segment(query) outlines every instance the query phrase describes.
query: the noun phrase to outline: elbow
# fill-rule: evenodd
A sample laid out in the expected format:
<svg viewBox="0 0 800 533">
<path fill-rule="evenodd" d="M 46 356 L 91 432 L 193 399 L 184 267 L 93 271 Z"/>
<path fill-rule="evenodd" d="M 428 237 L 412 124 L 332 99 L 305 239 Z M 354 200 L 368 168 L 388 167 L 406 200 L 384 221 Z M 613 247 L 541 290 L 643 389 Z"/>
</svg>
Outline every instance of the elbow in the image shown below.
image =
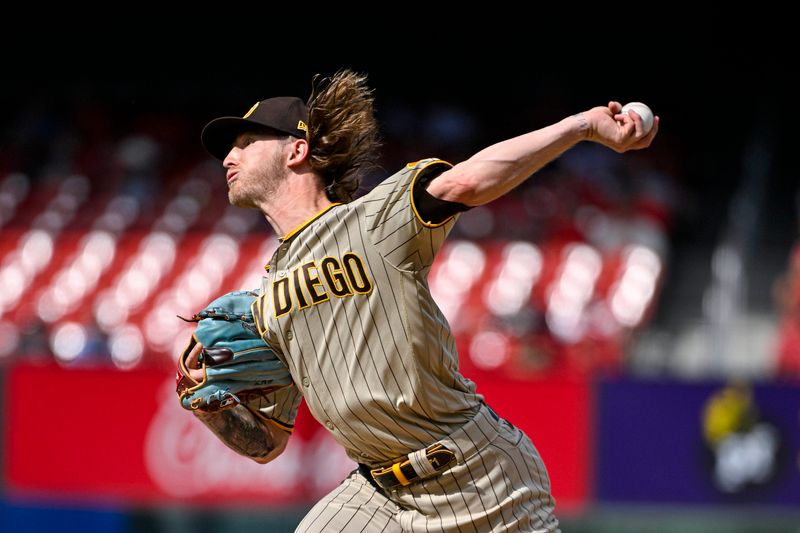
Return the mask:
<svg viewBox="0 0 800 533">
<path fill-rule="evenodd" d="M 460 183 L 452 189 L 452 197 L 448 197 L 447 200 L 460 203 L 472 207 L 480 205 L 486 202 L 476 184 L 467 182 L 468 183 Z"/>
<path fill-rule="evenodd" d="M 264 456 L 249 456 L 250 459 L 259 464 L 266 464 L 272 461 L 278 457 L 285 450 L 285 446 L 273 449 Z"/>
<path fill-rule="evenodd" d="M 435 197 L 445 201 L 456 202 L 471 206 L 482 205 L 483 201 L 481 188 L 481 184 L 476 175 L 464 171 L 465 169 L 460 164 L 456 166 L 444 173 L 439 177 L 432 181 L 428 188 L 428 192 Z"/>
<path fill-rule="evenodd" d="M 494 198 L 489 191 L 482 187 L 480 183 L 476 181 L 464 180 L 454 185 L 445 199 L 452 202 L 457 202 L 470 207 L 476 207 L 487 203 Z"/>
<path fill-rule="evenodd" d="M 248 457 L 258 464 L 267 464 L 282 454 L 287 445 L 290 434 L 280 430 L 271 431 L 274 445 L 266 455 L 249 455 Z"/>
</svg>

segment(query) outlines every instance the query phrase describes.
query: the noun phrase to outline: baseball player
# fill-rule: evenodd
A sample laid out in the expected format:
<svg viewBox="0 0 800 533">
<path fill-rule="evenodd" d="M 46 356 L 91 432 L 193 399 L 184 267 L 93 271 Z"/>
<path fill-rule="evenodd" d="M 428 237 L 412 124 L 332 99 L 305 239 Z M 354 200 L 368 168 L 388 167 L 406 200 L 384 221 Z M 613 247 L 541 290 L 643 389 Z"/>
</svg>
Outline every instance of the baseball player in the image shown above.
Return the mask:
<svg viewBox="0 0 800 533">
<path fill-rule="evenodd" d="M 410 163 L 355 201 L 359 173 L 375 161 L 377 130 L 365 77 L 346 70 L 316 83 L 308 103 L 289 97 L 270 98 L 254 105 L 243 117 L 223 117 L 210 122 L 202 132 L 203 145 L 226 167 L 230 203 L 260 210 L 280 238 L 253 310 L 260 335 L 291 371 L 292 384 L 257 401 L 214 413 L 196 412 L 197 416 L 232 449 L 265 464 L 284 450 L 301 399 L 360 467 L 309 511 L 296 531 L 418 532 L 559 531 L 546 468 L 528 437 L 485 404 L 474 383 L 459 374 L 457 349 L 447 321 L 432 298 L 426 278 L 438 250 L 462 212 L 502 196 L 573 145 L 588 139 L 620 152 L 648 147 L 658 131 L 658 119 L 648 135 L 637 113 L 621 114 L 618 101 L 585 111 L 538 130 L 490 146 L 457 165 L 433 158 Z M 197 359 L 200 344 L 188 356 Z"/>
</svg>

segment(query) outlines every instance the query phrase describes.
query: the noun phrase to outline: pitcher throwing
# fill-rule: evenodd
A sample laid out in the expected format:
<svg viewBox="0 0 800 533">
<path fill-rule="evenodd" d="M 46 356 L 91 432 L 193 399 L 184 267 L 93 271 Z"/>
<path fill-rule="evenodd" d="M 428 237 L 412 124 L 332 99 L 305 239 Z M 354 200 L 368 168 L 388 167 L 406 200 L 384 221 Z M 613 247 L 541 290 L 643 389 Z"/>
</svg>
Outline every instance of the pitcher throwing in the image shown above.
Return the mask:
<svg viewBox="0 0 800 533">
<path fill-rule="evenodd" d="M 300 399 L 360 466 L 308 513 L 296 531 L 419 532 L 558 531 L 546 468 L 528 436 L 486 406 L 474 383 L 459 374 L 456 346 L 447 321 L 431 296 L 426 277 L 437 253 L 461 212 L 503 196 L 559 155 L 581 141 L 594 141 L 620 152 L 648 147 L 658 131 L 658 117 L 647 135 L 636 112 L 622 114 L 618 101 L 585 111 L 538 130 L 492 145 L 454 166 L 435 157 L 412 162 L 354 201 L 361 173 L 374 165 L 378 143 L 372 95 L 363 76 L 346 70 L 316 82 L 308 103 L 293 97 L 270 98 L 254 105 L 243 117 L 216 118 L 203 129 L 202 143 L 226 168 L 231 204 L 260 210 L 280 238 L 253 310 L 260 335 L 290 371 L 292 384 L 256 400 L 215 412 L 194 412 L 229 447 L 264 464 L 277 456 L 286 447 Z M 199 344 L 188 359 L 198 359 Z"/>
</svg>

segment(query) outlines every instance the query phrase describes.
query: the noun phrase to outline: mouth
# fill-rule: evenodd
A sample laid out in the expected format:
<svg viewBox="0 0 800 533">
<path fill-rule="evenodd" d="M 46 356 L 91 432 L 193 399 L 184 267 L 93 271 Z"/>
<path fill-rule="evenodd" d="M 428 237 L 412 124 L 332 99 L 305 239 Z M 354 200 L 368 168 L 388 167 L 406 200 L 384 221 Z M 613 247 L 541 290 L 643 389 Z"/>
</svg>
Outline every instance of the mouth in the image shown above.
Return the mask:
<svg viewBox="0 0 800 533">
<path fill-rule="evenodd" d="M 227 179 L 227 183 L 229 184 L 233 181 L 234 181 L 239 172 L 231 170 L 227 173 L 226 177 Z"/>
</svg>

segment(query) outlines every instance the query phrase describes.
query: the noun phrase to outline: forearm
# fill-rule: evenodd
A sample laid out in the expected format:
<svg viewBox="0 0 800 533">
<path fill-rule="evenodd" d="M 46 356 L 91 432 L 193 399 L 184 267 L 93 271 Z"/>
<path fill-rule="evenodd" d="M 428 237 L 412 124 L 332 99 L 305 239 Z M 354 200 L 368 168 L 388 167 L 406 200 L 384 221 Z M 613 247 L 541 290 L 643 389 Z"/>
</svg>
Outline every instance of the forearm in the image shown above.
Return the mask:
<svg viewBox="0 0 800 533">
<path fill-rule="evenodd" d="M 259 463 L 266 463 L 278 456 L 284 449 L 288 435 L 276 428 L 263 422 L 259 417 L 243 405 L 238 405 L 233 408 L 211 413 L 198 410 L 195 414 L 221 441 L 234 451 Z"/>
<path fill-rule="evenodd" d="M 437 198 L 472 205 L 483 205 L 505 194 L 554 159 L 586 137 L 588 125 L 583 116 L 577 115 L 565 119 L 553 125 L 489 146 L 441 175 L 428 186 L 428 192 Z"/>
</svg>

